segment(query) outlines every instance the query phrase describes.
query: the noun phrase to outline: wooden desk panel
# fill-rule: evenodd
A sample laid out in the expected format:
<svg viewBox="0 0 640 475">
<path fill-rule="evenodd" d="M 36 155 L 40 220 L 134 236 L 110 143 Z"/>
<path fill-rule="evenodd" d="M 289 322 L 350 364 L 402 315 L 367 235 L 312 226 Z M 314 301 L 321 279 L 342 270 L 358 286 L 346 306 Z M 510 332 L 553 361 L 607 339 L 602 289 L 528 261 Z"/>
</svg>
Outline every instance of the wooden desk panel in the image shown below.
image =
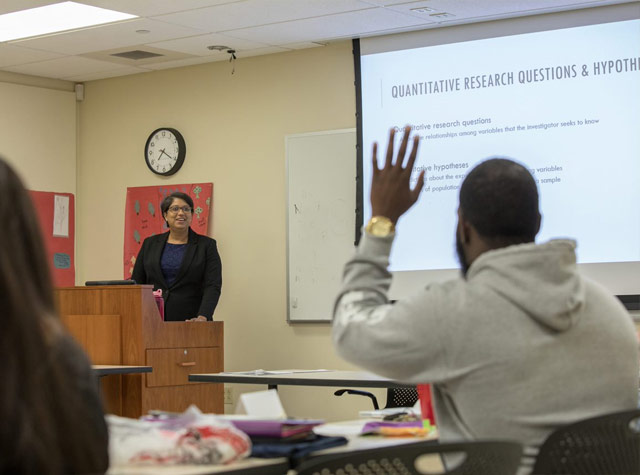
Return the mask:
<svg viewBox="0 0 640 475">
<path fill-rule="evenodd" d="M 189 383 L 188 377 L 190 373 L 204 371 L 216 371 L 215 368 L 221 367 L 217 348 L 177 348 L 173 349 L 147 349 L 147 363 L 154 368 L 154 372 L 147 375 L 146 379 L 147 387 L 184 385 L 199 383 Z"/>
<path fill-rule="evenodd" d="M 121 320 L 120 315 L 61 315 L 62 322 L 67 328 L 76 341 L 84 348 L 93 364 L 116 364 L 112 362 L 121 360 L 122 343 L 121 338 Z"/>
<path fill-rule="evenodd" d="M 161 410 L 171 412 L 184 412 L 191 404 L 195 404 L 203 413 L 220 413 L 224 412 L 218 408 L 223 408 L 223 384 L 191 384 L 183 386 L 173 386 L 145 388 L 142 395 L 142 407 L 145 408 L 145 413 L 151 410 Z"/>
<path fill-rule="evenodd" d="M 59 288 L 55 292 L 55 301 L 63 322 L 89 355 L 94 364 L 154 366 L 152 374 L 165 384 L 181 383 L 177 386 L 148 387 L 144 375 L 114 376 L 104 383 L 106 409 L 116 414 L 136 418 L 153 409 L 170 411 L 183 410 L 193 403 L 204 412 L 224 413 L 222 385 L 205 385 L 191 384 L 172 373 L 166 373 L 168 367 L 160 363 L 159 367 L 147 361 L 147 351 L 152 349 L 181 350 L 196 348 L 208 348 L 206 363 L 202 368 L 217 368 L 203 371 L 222 371 L 224 366 L 223 322 L 163 322 L 160 317 L 150 285 L 126 285 Z"/>
</svg>

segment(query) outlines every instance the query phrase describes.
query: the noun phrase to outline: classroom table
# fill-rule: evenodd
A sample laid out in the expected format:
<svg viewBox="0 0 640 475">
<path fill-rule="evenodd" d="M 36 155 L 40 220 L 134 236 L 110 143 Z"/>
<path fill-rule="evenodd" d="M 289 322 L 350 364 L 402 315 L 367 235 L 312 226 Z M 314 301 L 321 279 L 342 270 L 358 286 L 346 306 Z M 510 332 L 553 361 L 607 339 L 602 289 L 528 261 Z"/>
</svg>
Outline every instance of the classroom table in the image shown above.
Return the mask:
<svg viewBox="0 0 640 475">
<path fill-rule="evenodd" d="M 194 382 L 251 384 L 267 384 L 269 389 L 277 389 L 277 385 L 318 386 L 377 388 L 404 387 L 408 384 L 397 382 L 365 371 L 317 370 L 287 370 L 267 371 L 258 370 L 254 371 L 210 373 L 206 374 L 189 374 L 189 381 Z"/>
<path fill-rule="evenodd" d="M 177 475 L 234 474 L 286 475 L 291 464 L 287 458 L 248 458 L 241 461 L 226 465 L 186 465 L 164 466 L 139 466 L 131 465 L 110 467 L 106 475 Z M 427 440 L 437 443 L 437 431 L 424 438 L 410 437 L 388 437 L 372 436 L 362 437 L 358 435 L 366 422 L 372 421 L 372 419 L 361 419 L 357 420 L 347 421 L 326 424 L 316 428 L 320 434 L 330 436 L 345 436 L 349 442 L 345 445 L 310 453 L 309 458 L 352 451 L 371 449 L 414 443 Z M 442 467 L 438 460 L 428 462 L 427 467 L 434 473 L 442 473 Z"/>
<path fill-rule="evenodd" d="M 95 376 L 101 377 L 109 375 L 135 374 L 142 373 L 148 373 L 152 372 L 153 367 L 149 366 L 143 366 L 121 365 L 92 365 L 92 369 Z"/>
</svg>

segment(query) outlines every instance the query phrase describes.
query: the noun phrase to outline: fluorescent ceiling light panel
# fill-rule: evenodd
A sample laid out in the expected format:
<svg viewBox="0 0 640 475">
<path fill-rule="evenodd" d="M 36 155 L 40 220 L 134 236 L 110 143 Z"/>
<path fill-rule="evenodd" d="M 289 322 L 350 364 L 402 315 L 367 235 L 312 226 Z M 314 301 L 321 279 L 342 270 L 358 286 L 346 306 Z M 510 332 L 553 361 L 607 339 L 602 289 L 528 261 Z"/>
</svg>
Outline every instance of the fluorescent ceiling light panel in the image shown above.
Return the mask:
<svg viewBox="0 0 640 475">
<path fill-rule="evenodd" d="M 68 1 L 41 7 L 0 15 L 0 41 L 8 41 L 98 25 L 134 18 L 137 16 Z"/>
</svg>

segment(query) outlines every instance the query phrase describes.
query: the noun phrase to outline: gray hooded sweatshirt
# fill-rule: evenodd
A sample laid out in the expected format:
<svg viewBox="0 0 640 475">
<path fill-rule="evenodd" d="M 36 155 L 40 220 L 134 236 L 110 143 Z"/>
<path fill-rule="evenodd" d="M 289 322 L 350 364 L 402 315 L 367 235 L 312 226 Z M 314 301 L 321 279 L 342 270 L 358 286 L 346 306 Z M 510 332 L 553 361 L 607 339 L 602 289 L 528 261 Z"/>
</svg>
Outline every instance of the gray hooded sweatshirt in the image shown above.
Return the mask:
<svg viewBox="0 0 640 475">
<path fill-rule="evenodd" d="M 346 264 L 342 289 L 336 302 L 333 327 L 334 346 L 345 360 L 385 377 L 411 383 L 431 383 L 437 423 L 441 441 L 495 438 L 517 440 L 535 448 L 554 428 L 591 416 L 636 407 L 638 392 L 638 344 L 632 320 L 622 305 L 601 286 L 579 275 L 576 269 L 575 242 L 567 240 L 554 240 L 541 245 L 523 244 L 486 252 L 472 263 L 466 278 L 430 285 L 415 295 L 391 305 L 386 298 L 392 277 L 386 269 L 393 238 L 376 238 L 364 233 L 356 255 Z"/>
</svg>

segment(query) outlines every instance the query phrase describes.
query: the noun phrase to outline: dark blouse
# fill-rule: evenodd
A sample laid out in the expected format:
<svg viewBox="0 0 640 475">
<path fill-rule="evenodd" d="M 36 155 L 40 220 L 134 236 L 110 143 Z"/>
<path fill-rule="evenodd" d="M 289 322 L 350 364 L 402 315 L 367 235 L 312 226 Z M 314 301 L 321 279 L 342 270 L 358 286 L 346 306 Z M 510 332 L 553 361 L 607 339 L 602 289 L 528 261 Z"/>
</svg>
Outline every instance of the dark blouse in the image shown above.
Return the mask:
<svg viewBox="0 0 640 475">
<path fill-rule="evenodd" d="M 161 259 L 161 269 L 165 280 L 168 286 L 170 286 L 175 282 L 177 275 L 182 263 L 187 245 L 185 244 L 173 244 L 166 242 Z"/>
</svg>

